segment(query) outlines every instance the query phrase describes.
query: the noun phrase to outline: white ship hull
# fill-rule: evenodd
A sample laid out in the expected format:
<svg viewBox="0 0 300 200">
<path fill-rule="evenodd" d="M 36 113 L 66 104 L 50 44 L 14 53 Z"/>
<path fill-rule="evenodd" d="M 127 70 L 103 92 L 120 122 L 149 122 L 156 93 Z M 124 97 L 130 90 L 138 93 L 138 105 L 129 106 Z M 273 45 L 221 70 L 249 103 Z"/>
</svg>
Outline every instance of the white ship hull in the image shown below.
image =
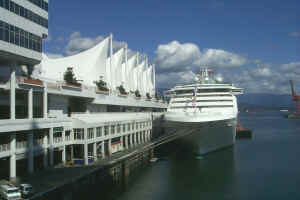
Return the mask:
<svg viewBox="0 0 300 200">
<path fill-rule="evenodd" d="M 236 116 L 225 116 L 219 115 L 218 118 L 213 120 L 213 117 L 208 115 L 206 117 L 202 116 L 189 116 L 181 117 L 177 115 L 177 117 L 171 114 L 167 113 L 165 119 L 165 129 L 167 133 L 172 134 L 176 133 L 182 135 L 181 139 L 183 143 L 189 146 L 195 152 L 199 154 L 204 154 L 218 150 L 226 147 L 231 146 L 235 143 L 236 129 L 237 120 L 236 122 Z"/>
</svg>

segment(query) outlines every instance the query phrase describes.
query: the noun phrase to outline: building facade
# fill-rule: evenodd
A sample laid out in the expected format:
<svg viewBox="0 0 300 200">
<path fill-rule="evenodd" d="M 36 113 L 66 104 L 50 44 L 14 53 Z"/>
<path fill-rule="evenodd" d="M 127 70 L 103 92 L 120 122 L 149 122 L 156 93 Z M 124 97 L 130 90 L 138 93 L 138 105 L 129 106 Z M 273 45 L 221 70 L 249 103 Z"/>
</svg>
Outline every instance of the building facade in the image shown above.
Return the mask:
<svg viewBox="0 0 300 200">
<path fill-rule="evenodd" d="M 58 60 L 43 59 L 42 50 L 42 41 L 48 36 L 48 0 L 0 0 L 0 134 L 0 178 L 9 178 L 13 180 L 19 176 L 69 161 L 86 164 L 114 153 L 150 141 L 152 132 L 153 112 L 163 112 L 168 105 L 159 100 L 145 96 L 145 91 L 149 93 L 155 89 L 151 75 L 148 70 L 148 76 L 143 79 L 144 95 L 138 97 L 130 90 L 128 81 L 132 79 L 128 75 L 133 74 L 128 70 L 127 58 L 117 62 L 112 58 L 109 66 L 103 65 L 109 59 L 104 55 L 108 44 L 103 42 L 92 49 L 69 58 Z M 109 86 L 109 91 L 101 91 L 93 82 L 102 75 L 107 75 L 108 69 L 116 69 L 109 75 L 116 87 L 124 82 L 124 87 L 129 91 L 125 94 L 112 87 L 111 83 L 107 82 Z M 66 71 L 60 71 L 54 67 L 59 64 L 66 67 L 72 65 L 76 76 L 81 76 L 84 81 L 79 84 L 73 84 L 64 80 L 63 75 Z M 116 71 L 117 64 L 123 72 Z M 113 74 L 118 74 L 119 78 L 113 77 Z M 151 80 L 151 84 L 145 84 Z"/>
</svg>

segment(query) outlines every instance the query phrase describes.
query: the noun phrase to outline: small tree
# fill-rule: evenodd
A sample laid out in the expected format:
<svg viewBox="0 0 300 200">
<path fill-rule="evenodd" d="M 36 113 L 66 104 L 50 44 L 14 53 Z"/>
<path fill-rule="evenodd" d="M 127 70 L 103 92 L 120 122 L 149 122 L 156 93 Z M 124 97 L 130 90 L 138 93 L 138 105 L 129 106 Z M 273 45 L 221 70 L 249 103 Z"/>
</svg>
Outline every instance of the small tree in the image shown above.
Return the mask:
<svg viewBox="0 0 300 200">
<path fill-rule="evenodd" d="M 75 79 L 75 74 L 73 73 L 73 69 L 72 67 L 68 67 L 66 72 L 64 74 L 64 79 L 67 83 L 74 84 L 78 84 L 76 78 Z"/>
<path fill-rule="evenodd" d="M 127 95 L 128 94 L 123 86 L 124 85 L 120 85 L 120 86 L 116 88 L 119 90 L 120 94 L 125 95 Z"/>
<path fill-rule="evenodd" d="M 146 93 L 146 97 L 149 99 L 151 99 L 151 97 L 149 93 Z"/>
<path fill-rule="evenodd" d="M 108 86 L 107 88 L 107 84 L 104 80 L 103 82 L 103 76 L 100 76 L 100 80 L 98 81 L 96 81 L 94 82 L 99 90 L 104 91 L 109 91 Z"/>
<path fill-rule="evenodd" d="M 135 92 L 135 96 L 139 98 L 141 97 L 141 95 L 139 91 L 140 90 L 136 90 Z"/>
</svg>

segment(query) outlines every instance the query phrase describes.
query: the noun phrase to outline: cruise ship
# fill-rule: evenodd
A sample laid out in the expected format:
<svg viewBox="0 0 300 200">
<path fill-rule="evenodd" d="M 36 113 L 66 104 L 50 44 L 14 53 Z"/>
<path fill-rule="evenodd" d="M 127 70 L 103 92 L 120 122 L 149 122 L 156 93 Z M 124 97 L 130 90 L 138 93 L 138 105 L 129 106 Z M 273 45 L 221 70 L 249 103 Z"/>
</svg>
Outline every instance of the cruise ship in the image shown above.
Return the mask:
<svg viewBox="0 0 300 200">
<path fill-rule="evenodd" d="M 178 85 L 171 89 L 165 92 L 165 95 L 170 98 L 169 106 L 165 115 L 165 127 L 168 133 L 175 133 L 184 137 L 181 137 L 185 144 L 192 148 L 195 153 L 200 154 L 205 154 L 226 147 L 233 145 L 235 140 L 238 110 L 236 95 L 243 94 L 243 89 L 235 87 L 233 84 L 224 83 L 214 78 L 212 71 L 205 68 L 195 78 L 195 82 L 192 84 Z"/>
</svg>

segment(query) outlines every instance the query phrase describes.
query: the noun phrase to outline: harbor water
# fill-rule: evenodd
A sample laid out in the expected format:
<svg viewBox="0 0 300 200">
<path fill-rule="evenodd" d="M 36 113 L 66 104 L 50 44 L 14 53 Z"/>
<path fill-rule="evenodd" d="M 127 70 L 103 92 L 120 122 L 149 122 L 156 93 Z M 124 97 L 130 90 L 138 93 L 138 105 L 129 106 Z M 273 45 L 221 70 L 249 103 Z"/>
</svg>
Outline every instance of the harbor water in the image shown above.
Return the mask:
<svg viewBox="0 0 300 200">
<path fill-rule="evenodd" d="M 245 128 L 252 129 L 253 133 L 252 139 L 245 139 L 237 140 L 236 145 L 233 147 L 209 154 L 200 159 L 195 155 L 191 153 L 189 149 L 183 148 L 177 140 L 160 148 L 155 154 L 161 159 L 142 170 L 137 176 L 130 180 L 130 184 L 117 191 L 113 191 L 104 199 L 127 200 L 146 200 L 154 199 L 158 200 L 207 199 L 213 200 L 228 199 L 240 200 L 241 199 L 270 199 L 274 200 L 278 199 L 300 199 L 300 192 L 299 188 L 300 180 L 300 121 L 296 119 L 285 119 L 283 114 L 278 112 L 265 112 L 261 113 L 240 113 L 240 122 Z M 103 199 L 102 194 L 94 193 L 94 199 Z"/>
</svg>

